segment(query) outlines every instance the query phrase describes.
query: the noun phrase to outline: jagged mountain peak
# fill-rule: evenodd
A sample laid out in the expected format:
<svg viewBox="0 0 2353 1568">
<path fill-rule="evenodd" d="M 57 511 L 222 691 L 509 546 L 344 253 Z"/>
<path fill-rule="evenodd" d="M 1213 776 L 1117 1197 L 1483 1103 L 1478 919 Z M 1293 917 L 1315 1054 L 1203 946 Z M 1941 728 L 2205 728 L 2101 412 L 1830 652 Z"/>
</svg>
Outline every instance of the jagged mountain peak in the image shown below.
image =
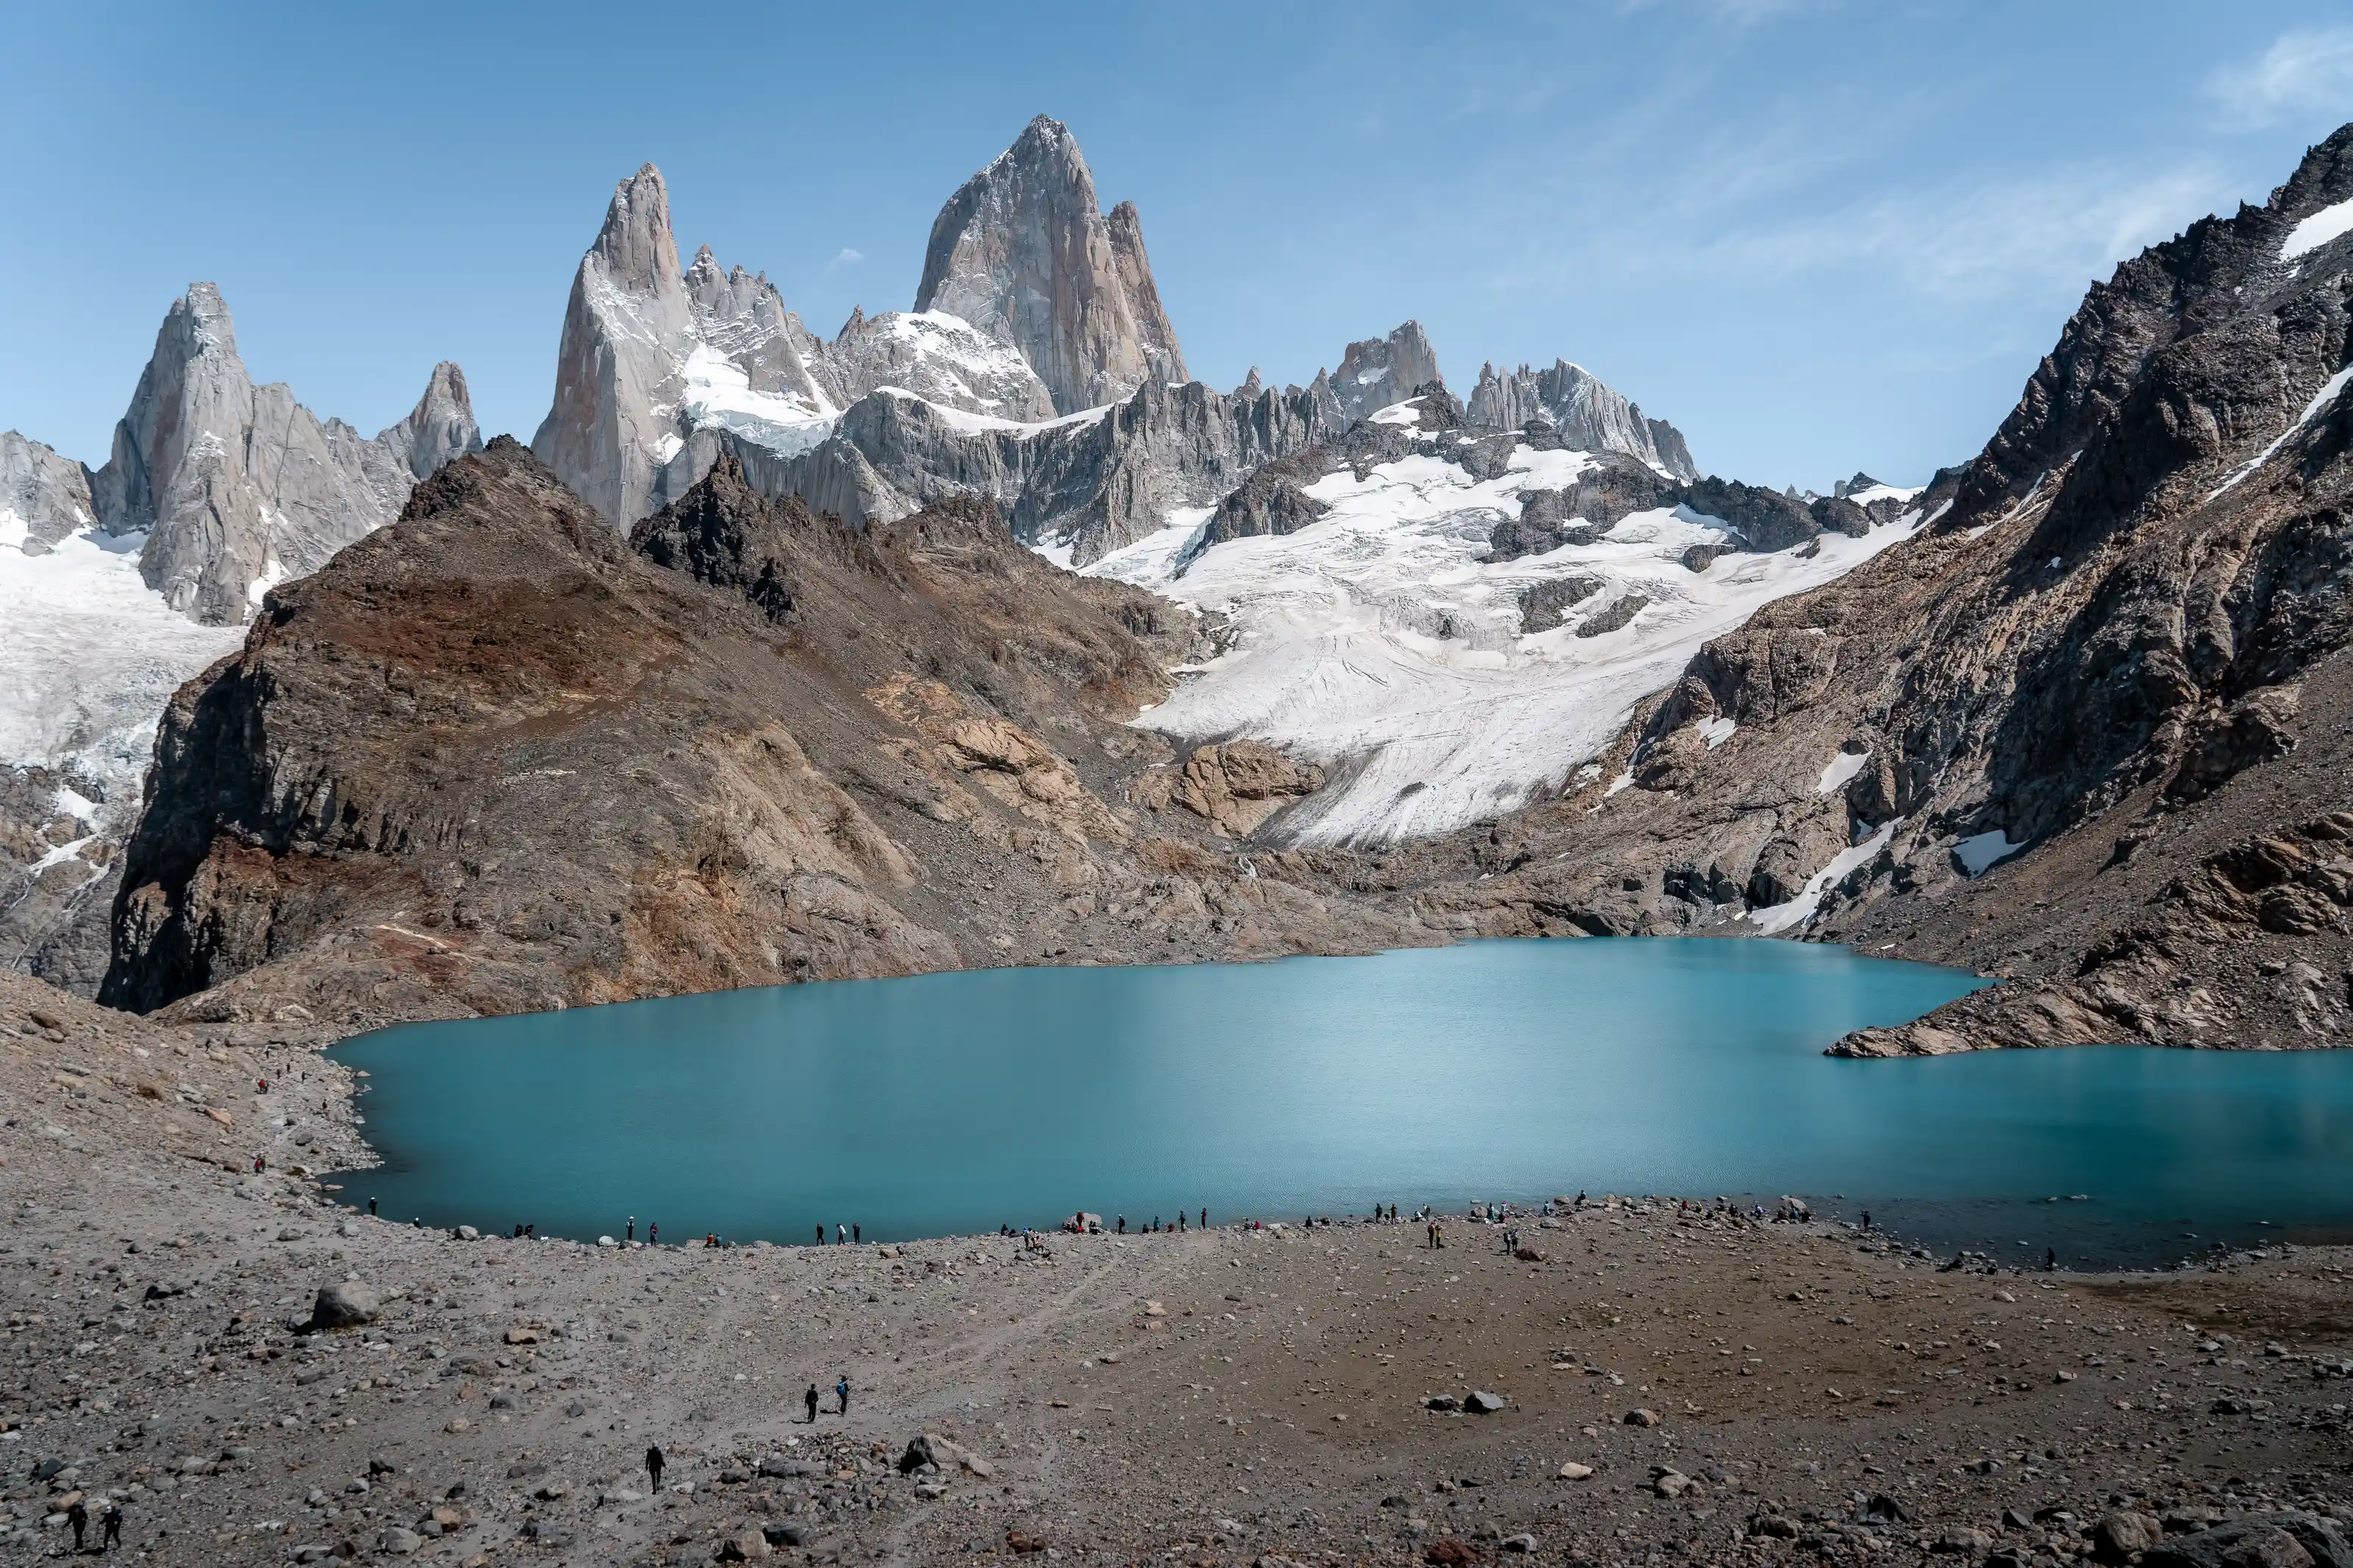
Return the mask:
<svg viewBox="0 0 2353 1568">
<path fill-rule="evenodd" d="M 1443 379 L 1428 337 L 1418 321 L 1408 320 L 1385 336 L 1349 342 L 1337 369 L 1327 381 L 1344 423 L 1367 416 L 1375 411 L 1411 397 L 1424 385 L 1441 384 Z"/>
<path fill-rule="evenodd" d="M 1643 416 L 1641 408 L 1577 363 L 1557 357 L 1550 367 L 1538 371 L 1525 363 L 1507 374 L 1485 363 L 1467 405 L 1467 417 L 1472 425 L 1500 429 L 1522 428 L 1534 419 L 1552 426 L 1568 444 L 1595 451 L 1614 451 L 1632 456 L 1681 480 L 1695 480 L 1700 475 L 1683 434 L 1669 423 Z"/>
<path fill-rule="evenodd" d="M 590 250 L 616 284 L 632 290 L 658 294 L 677 291 L 681 285 L 681 269 L 671 224 L 666 183 L 659 168 L 649 161 L 633 175 L 617 184 L 602 228 Z"/>
<path fill-rule="evenodd" d="M 256 386 L 237 353 L 231 312 L 216 285 L 200 280 L 169 307 L 129 409 L 116 428 L 110 462 L 90 477 L 94 510 L 101 527 L 114 534 L 145 533 L 142 573 L 172 607 L 208 622 L 233 624 L 249 616 L 271 584 L 314 569 L 344 544 L 392 519 L 417 480 L 480 444 L 461 371 L 448 361 L 435 367 L 425 393 L 407 418 L 368 441 L 341 419 L 320 420 L 280 383 Z"/>
<path fill-rule="evenodd" d="M 1187 380 L 1174 330 L 1156 293 L 1134 205 L 1124 202 L 1108 216 L 1100 212 L 1094 183 L 1075 137 L 1060 122 L 1040 114 L 1014 143 L 951 195 L 933 225 L 914 310 L 951 313 L 1021 353 L 1047 386 L 1058 410 L 1068 413 L 1110 402 L 1150 380 Z"/>
</svg>

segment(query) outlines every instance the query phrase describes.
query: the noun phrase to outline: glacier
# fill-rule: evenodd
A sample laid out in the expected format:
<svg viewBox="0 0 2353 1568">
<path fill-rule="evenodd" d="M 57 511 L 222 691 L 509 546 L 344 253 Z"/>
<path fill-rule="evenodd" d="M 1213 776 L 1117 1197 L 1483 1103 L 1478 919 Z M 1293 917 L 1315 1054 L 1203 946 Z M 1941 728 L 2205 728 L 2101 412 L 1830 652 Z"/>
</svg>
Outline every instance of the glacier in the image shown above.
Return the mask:
<svg viewBox="0 0 2353 1568">
<path fill-rule="evenodd" d="M 1168 526 L 1086 570 L 1145 586 L 1227 623 L 1227 646 L 1213 658 L 1180 672 L 1178 689 L 1134 721 L 1186 742 L 1257 739 L 1326 769 L 1328 784 L 1273 824 L 1276 837 L 1298 845 L 1375 844 L 1452 831 L 1546 796 L 1606 751 L 1641 700 L 1672 684 L 1702 643 L 1739 626 L 1765 603 L 1824 584 L 1918 531 L 1916 510 L 1856 537 L 1826 531 L 1805 551 L 1721 554 L 1695 572 L 1683 559 L 1692 546 L 1733 544 L 1731 525 L 1681 507 L 1632 513 L 1588 542 L 1503 562 L 1485 561 L 1494 523 L 1519 515 L 1523 490 L 1563 489 L 1595 460 L 1592 454 L 1520 446 L 1493 480 L 1427 452 L 1326 476 L 1303 489 L 1331 510 L 1294 533 L 1229 539 L 1187 559 L 1199 517 L 1172 514 Z M 1533 584 L 1573 575 L 1599 582 L 1569 619 L 1549 631 L 1522 632 L 1520 595 Z M 1385 424 L 1410 416 L 1384 409 Z"/>
<path fill-rule="evenodd" d="M 91 826 L 121 831 L 135 810 L 159 716 L 177 687 L 242 644 L 243 627 L 203 624 L 174 610 L 142 576 L 139 557 L 144 533 L 112 535 L 87 527 L 56 542 L 44 554 L 26 552 L 24 522 L 11 511 L 0 512 L 0 763 L 45 766 L 94 783 L 103 790 L 103 805 L 78 795 L 69 814 Z"/>
</svg>

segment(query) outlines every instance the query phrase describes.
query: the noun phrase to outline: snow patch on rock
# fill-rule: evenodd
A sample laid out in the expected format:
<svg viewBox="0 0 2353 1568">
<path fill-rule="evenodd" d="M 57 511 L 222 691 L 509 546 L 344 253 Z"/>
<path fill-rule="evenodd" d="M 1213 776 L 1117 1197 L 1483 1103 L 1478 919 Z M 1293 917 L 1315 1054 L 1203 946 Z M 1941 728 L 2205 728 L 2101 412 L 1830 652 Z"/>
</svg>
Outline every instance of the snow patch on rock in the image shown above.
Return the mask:
<svg viewBox="0 0 2353 1568">
<path fill-rule="evenodd" d="M 2332 405 L 2353 378 L 2353 366 L 2347 366 L 2331 376 L 2295 421 L 2255 457 L 2235 469 L 2214 489 L 2203 499 L 2211 503 L 2262 468 L 2294 437 L 2307 426 Z"/>
<path fill-rule="evenodd" d="M 1858 774 L 1868 759 L 1869 752 L 1851 752 L 1841 751 L 1822 768 L 1818 785 L 1818 795 L 1828 795 L 1841 788 Z"/>
<path fill-rule="evenodd" d="M 1954 846 L 1953 854 L 1968 876 L 1974 878 L 1981 875 L 1992 866 L 2024 848 L 2026 845 L 2010 843 L 2003 829 L 1994 829 L 1962 839 Z"/>
<path fill-rule="evenodd" d="M 2292 229 L 2282 246 L 2280 257 L 2283 261 L 2290 260 L 2312 251 L 2353 230 L 2353 198 L 2323 208 L 2302 220 Z"/>
<path fill-rule="evenodd" d="M 1798 895 L 1780 904 L 1748 911 L 1740 918 L 1755 925 L 1761 934 L 1777 934 L 1801 925 L 1812 918 L 1824 893 L 1857 868 L 1868 864 L 1891 842 L 1897 823 L 1890 821 L 1867 838 L 1835 856 L 1827 865 L 1810 879 Z"/>
</svg>

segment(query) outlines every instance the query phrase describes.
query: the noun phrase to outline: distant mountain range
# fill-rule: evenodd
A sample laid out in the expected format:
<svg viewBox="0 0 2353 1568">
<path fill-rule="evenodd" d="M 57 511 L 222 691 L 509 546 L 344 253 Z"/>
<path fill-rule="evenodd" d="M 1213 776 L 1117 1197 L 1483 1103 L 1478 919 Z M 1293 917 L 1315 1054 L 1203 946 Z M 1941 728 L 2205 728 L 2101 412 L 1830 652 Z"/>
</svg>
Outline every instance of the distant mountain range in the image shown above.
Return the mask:
<svg viewBox="0 0 2353 1568">
<path fill-rule="evenodd" d="M 982 496 L 997 504 L 1016 537 L 1080 566 L 1160 529 L 1177 510 L 1213 506 L 1266 461 L 1300 452 L 1440 376 L 1419 326 L 1347 346 L 1337 372 L 1278 392 L 1251 380 L 1225 395 L 1190 382 L 1130 204 L 1101 213 L 1092 174 L 1068 128 L 1043 116 L 948 199 L 932 230 L 913 310 L 852 315 L 830 342 L 810 331 L 762 274 L 723 268 L 706 246 L 681 268 L 662 174 L 649 164 L 619 184 L 579 268 L 564 317 L 553 403 L 532 449 L 618 529 L 677 498 L 730 452 L 759 488 L 858 523 L 896 520 L 947 498 Z M 417 481 L 481 445 L 459 366 L 438 364 L 411 416 L 371 439 L 247 375 L 219 291 L 200 282 L 172 305 L 106 462 L 92 468 L 14 431 L 0 435 L 1 762 L 12 806 L 0 809 L 0 876 L 11 860 L 26 885 L 0 903 L 0 961 L 88 978 L 97 952 L 85 928 L 75 961 L 61 957 L 60 921 L 89 923 L 113 891 L 105 868 L 134 806 L 155 720 L 173 688 L 228 649 L 269 594 L 396 517 Z M 1546 416 L 1595 449 L 1623 450 L 1689 478 L 1683 439 L 1573 366 L 1482 380 L 1482 394 L 1516 420 Z"/>
<path fill-rule="evenodd" d="M 438 367 L 415 415 L 370 441 L 245 378 L 218 296 L 201 284 L 174 308 L 107 465 L 92 471 L 14 434 L 0 439 L 0 652 L 25 671 L 0 690 L 0 847 L 19 881 L 0 924 L 13 963 L 125 1003 L 385 1016 L 538 1005 L 689 986 L 1001 962 L 1262 954 L 1489 934 L 1705 931 L 1855 936 L 2046 982 L 1989 993 L 1871 1051 L 2108 1037 L 2316 1044 L 2347 1017 L 2335 766 L 2346 305 L 2353 130 L 2319 147 L 2266 206 L 2201 223 L 2098 286 L 1983 454 L 1916 489 L 1858 476 L 1821 497 L 1701 475 L 1683 438 L 1575 364 L 1482 370 L 1467 402 L 1447 388 L 1418 323 L 1355 343 L 1305 387 L 1190 382 L 1130 205 L 1105 215 L 1069 130 L 1042 117 L 942 208 L 914 302 L 817 337 L 762 275 L 679 257 L 663 177 L 649 164 L 618 184 L 566 303 L 552 408 L 531 442 L 483 454 L 455 366 Z M 243 644 L 174 700 L 140 819 L 131 784 L 171 687 Z M 2263 949 L 2246 976 L 2186 952 Z"/>
</svg>

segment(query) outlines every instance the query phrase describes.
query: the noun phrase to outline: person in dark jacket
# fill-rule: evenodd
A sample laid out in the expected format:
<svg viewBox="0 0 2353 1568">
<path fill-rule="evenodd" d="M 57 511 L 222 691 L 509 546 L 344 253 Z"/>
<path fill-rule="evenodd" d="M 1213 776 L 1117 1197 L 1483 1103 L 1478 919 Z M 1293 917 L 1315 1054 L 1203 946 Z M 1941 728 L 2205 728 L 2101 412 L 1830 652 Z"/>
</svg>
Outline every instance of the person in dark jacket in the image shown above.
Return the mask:
<svg viewBox="0 0 2353 1568">
<path fill-rule="evenodd" d="M 813 1383 L 806 1390 L 805 1400 L 807 1424 L 814 1425 L 818 1418 L 820 1395 L 817 1384 Z"/>
<path fill-rule="evenodd" d="M 649 1447 L 645 1456 L 645 1464 L 649 1473 L 652 1490 L 659 1493 L 661 1486 L 661 1477 L 665 1463 L 663 1453 L 657 1444 Z"/>
</svg>

